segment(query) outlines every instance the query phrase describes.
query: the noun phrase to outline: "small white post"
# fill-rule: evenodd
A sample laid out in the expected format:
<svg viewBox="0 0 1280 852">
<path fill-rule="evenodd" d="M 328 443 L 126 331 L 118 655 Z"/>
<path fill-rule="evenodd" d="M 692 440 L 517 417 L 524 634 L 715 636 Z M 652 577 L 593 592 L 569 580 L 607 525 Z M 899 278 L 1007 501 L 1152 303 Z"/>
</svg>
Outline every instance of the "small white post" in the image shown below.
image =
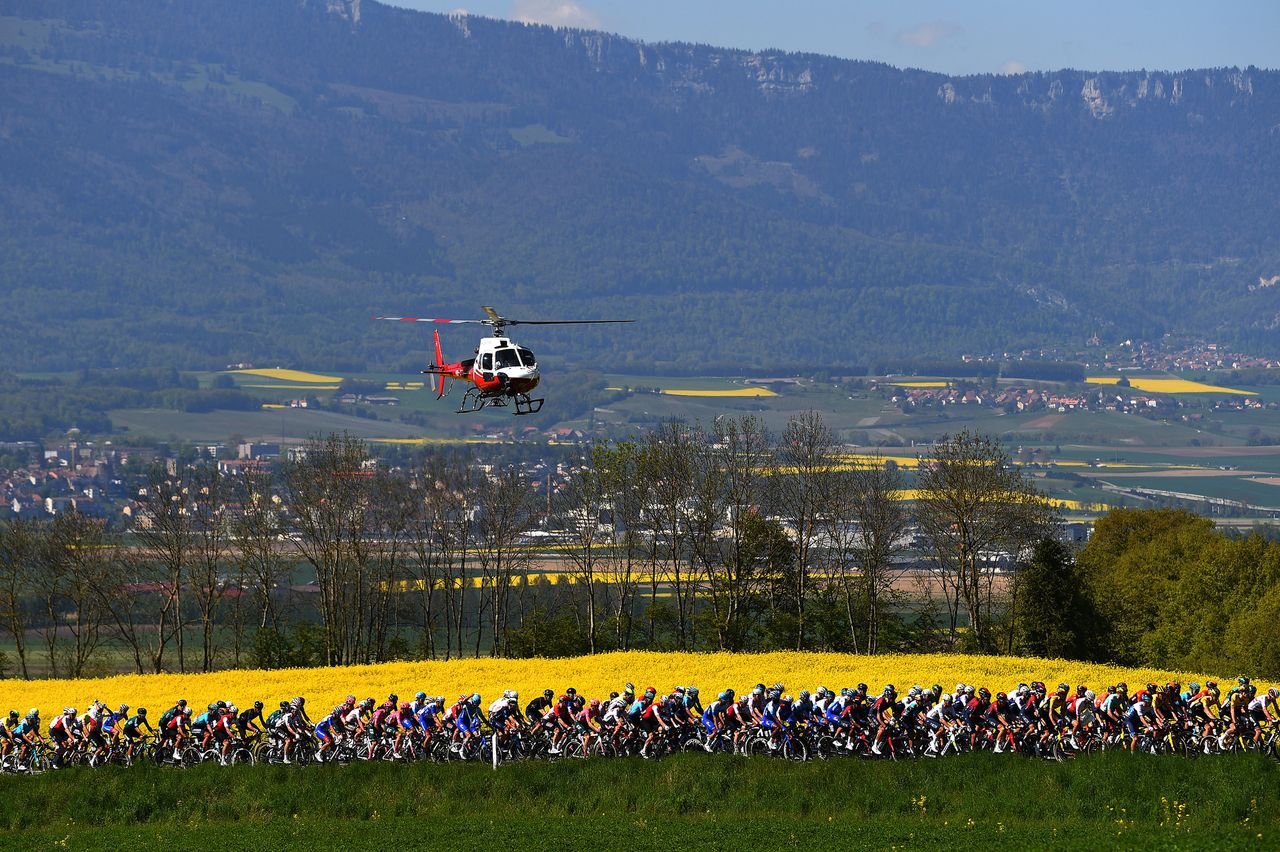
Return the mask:
<svg viewBox="0 0 1280 852">
<path fill-rule="evenodd" d="M 496 729 L 491 736 L 492 758 L 492 765 L 495 772 L 498 768 L 498 751 Z"/>
</svg>

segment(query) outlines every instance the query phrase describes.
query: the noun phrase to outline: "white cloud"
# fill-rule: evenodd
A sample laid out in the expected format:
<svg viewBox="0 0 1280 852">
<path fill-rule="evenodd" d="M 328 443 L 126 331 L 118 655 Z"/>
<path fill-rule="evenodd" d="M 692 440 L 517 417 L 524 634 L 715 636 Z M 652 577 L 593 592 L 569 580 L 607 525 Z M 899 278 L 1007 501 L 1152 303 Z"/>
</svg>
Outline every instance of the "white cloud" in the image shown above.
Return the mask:
<svg viewBox="0 0 1280 852">
<path fill-rule="evenodd" d="M 588 29 L 598 29 L 602 26 L 600 17 L 579 3 L 568 0 L 513 0 L 511 17 L 517 21 L 555 26 Z"/>
<path fill-rule="evenodd" d="M 894 40 L 898 45 L 925 49 L 930 48 L 945 40 L 960 34 L 964 29 L 954 22 L 936 21 L 921 24 L 910 28 L 898 31 L 894 36 Z"/>
<path fill-rule="evenodd" d="M 1027 72 L 1027 66 L 1019 60 L 1009 60 L 1000 66 L 998 73 L 1005 75 L 1019 75 Z"/>
</svg>

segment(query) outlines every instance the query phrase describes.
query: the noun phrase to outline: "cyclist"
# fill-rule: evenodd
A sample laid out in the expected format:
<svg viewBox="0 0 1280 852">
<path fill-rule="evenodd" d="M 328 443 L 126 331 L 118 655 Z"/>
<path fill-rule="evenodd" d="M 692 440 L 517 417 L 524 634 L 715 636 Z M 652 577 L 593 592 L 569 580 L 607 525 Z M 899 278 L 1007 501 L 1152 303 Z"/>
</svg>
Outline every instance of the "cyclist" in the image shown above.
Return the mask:
<svg viewBox="0 0 1280 852">
<path fill-rule="evenodd" d="M 147 720 L 147 711 L 145 707 L 139 707 L 133 716 L 127 718 L 121 727 L 121 731 L 127 744 L 127 756 L 131 759 L 137 744 L 143 737 L 142 728 L 154 736 L 156 732 Z"/>
<path fill-rule="evenodd" d="M 545 689 L 540 697 L 536 697 L 527 704 L 525 710 L 525 716 L 533 725 L 532 732 L 537 732 L 542 726 L 542 721 L 546 711 L 552 707 L 553 703 L 554 692 L 550 689 Z"/>
<path fill-rule="evenodd" d="M 26 760 L 36 741 L 43 741 L 40 728 L 39 708 L 31 708 L 26 716 L 12 728 L 12 733 L 17 745 L 17 759 L 21 762 Z"/>
<path fill-rule="evenodd" d="M 14 747 L 15 739 L 13 729 L 17 727 L 20 722 L 20 718 L 17 710 L 11 710 L 5 720 L 0 723 L 0 757 L 7 756 Z"/>
<path fill-rule="evenodd" d="M 897 700 L 896 690 L 893 684 L 887 684 L 880 695 L 870 704 L 869 715 L 876 728 L 876 732 L 871 751 L 877 755 L 881 754 L 881 744 L 889 724 L 893 718 Z"/>
<path fill-rule="evenodd" d="M 261 723 L 265 728 L 266 722 L 262 716 L 263 701 L 255 701 L 252 705 L 240 713 L 236 719 L 236 729 L 239 737 L 245 740 L 256 739 L 263 733 L 256 723 Z"/>
<path fill-rule="evenodd" d="M 399 759 L 402 739 L 407 736 L 412 737 L 412 731 L 418 727 L 417 718 L 413 712 L 411 702 L 405 701 L 400 704 L 393 723 L 396 728 L 396 736 L 393 748 L 393 756 Z"/>
<path fill-rule="evenodd" d="M 583 737 L 583 755 L 590 754 L 593 740 L 600 735 L 603 721 L 603 712 L 602 705 L 599 699 L 591 699 L 589 703 L 579 712 L 574 717 L 576 728 Z"/>
<path fill-rule="evenodd" d="M 66 707 L 61 715 L 55 717 L 49 727 L 49 733 L 55 747 L 55 761 L 60 764 L 65 756 L 76 746 L 76 737 L 79 726 L 76 720 L 76 709 L 72 707 Z"/>
</svg>

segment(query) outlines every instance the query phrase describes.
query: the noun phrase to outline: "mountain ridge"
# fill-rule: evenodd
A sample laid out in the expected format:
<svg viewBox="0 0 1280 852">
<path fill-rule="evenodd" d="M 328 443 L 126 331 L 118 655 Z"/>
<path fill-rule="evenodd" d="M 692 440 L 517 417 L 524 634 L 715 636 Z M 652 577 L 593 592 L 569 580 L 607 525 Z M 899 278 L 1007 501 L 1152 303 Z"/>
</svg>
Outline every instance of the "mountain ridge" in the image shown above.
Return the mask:
<svg viewBox="0 0 1280 852">
<path fill-rule="evenodd" d="M 1213 336 L 1272 353 L 1280 346 L 1278 292 L 1255 284 L 1280 271 L 1280 246 L 1267 221 L 1277 189 L 1280 73 L 1253 68 L 1155 72 L 1046 72 L 958 77 L 818 55 L 637 42 L 619 36 L 333 0 L 197 3 L 0 0 L 0 80 L 7 119 L 1 127 L 6 262 L 0 259 L 0 307 L 19 320 L 1 356 L 33 370 L 157 360 L 197 367 L 243 360 L 286 361 L 304 366 L 405 366 L 420 343 L 392 330 L 360 327 L 370 313 L 474 313 L 478 299 L 524 315 L 636 312 L 645 321 L 643 344 L 606 333 L 545 333 L 551 347 L 614 369 L 642 369 L 655 359 L 721 365 L 864 363 L 879 356 L 933 355 L 1166 334 Z M 40 352 L 40 290 L 87 309 L 67 322 L 81 344 Z"/>
</svg>

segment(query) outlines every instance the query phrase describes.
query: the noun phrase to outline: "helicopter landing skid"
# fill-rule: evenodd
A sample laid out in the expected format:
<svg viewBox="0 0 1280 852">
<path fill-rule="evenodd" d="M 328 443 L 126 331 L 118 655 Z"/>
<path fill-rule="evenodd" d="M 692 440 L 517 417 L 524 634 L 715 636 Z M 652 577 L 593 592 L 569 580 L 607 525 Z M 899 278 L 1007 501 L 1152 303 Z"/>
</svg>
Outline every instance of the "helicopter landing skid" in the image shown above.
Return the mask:
<svg viewBox="0 0 1280 852">
<path fill-rule="evenodd" d="M 519 416 L 537 413 L 541 408 L 545 400 L 542 398 L 532 399 L 526 394 L 515 394 L 513 398 L 515 403 L 515 415 Z"/>
<path fill-rule="evenodd" d="M 497 407 L 504 407 L 508 405 L 508 399 L 514 401 L 515 409 L 515 415 L 520 416 L 539 412 L 546 399 L 532 399 L 526 394 L 521 393 L 513 394 L 509 397 L 499 396 L 486 396 L 473 387 L 466 391 L 458 409 L 456 413 L 473 413 L 481 410 L 488 406 Z"/>
</svg>

